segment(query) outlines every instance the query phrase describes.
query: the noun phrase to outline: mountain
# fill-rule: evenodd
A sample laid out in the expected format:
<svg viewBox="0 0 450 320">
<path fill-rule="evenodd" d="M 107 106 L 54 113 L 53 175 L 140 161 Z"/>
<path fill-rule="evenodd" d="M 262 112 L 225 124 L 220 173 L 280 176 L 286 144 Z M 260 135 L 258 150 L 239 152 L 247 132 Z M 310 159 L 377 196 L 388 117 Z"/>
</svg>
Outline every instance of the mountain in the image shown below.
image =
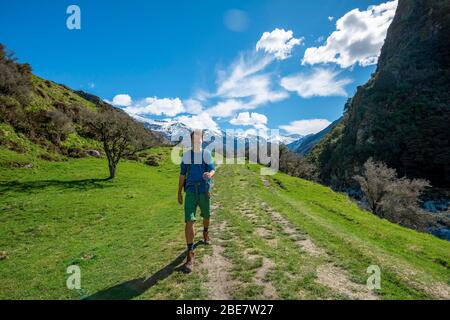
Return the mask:
<svg viewBox="0 0 450 320">
<path fill-rule="evenodd" d="M 158 120 L 146 118 L 134 115 L 133 117 L 151 131 L 157 132 L 161 134 L 169 141 L 178 141 L 178 138 L 183 136 L 191 130 L 188 126 L 181 122 L 167 119 L 163 120 Z M 285 135 L 277 135 L 268 137 L 255 135 L 246 131 L 237 131 L 231 137 L 240 142 L 254 142 L 259 139 L 268 143 L 274 143 L 286 145 L 296 140 L 301 138 L 301 136 L 296 134 L 284 136 Z M 223 130 L 216 130 L 206 129 L 205 134 L 206 140 L 213 136 L 220 139 L 225 139 L 227 136 L 227 132 Z"/>
<path fill-rule="evenodd" d="M 306 137 L 299 134 L 293 134 L 289 135 L 280 135 L 280 136 L 279 140 L 280 144 L 284 144 L 284 145 L 288 146 L 293 143 L 303 140 Z"/>
<path fill-rule="evenodd" d="M 290 150 L 299 154 L 305 156 L 328 134 L 343 120 L 340 118 L 323 130 L 316 134 L 309 135 L 293 142 L 287 145 Z"/>
<path fill-rule="evenodd" d="M 347 103 L 343 120 L 312 150 L 309 157 L 319 168 L 322 181 L 329 184 L 341 184 L 350 183 L 352 176 L 360 171 L 363 163 L 370 157 L 384 162 L 403 176 L 428 179 L 435 186 L 446 187 L 450 186 L 450 45 L 450 0 L 399 0 L 397 11 L 389 30 L 379 58 L 377 69 L 367 84 L 358 88 L 356 95 Z"/>
</svg>

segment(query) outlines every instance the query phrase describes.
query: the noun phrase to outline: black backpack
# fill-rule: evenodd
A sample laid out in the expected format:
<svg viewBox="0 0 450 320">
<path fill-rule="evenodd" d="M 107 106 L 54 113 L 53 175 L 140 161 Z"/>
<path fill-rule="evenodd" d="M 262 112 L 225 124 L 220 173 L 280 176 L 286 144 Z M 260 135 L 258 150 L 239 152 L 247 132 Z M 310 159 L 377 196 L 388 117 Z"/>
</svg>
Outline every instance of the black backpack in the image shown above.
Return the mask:
<svg viewBox="0 0 450 320">
<path fill-rule="evenodd" d="M 208 195 L 208 197 L 211 193 L 213 184 L 213 179 L 210 179 L 205 181 L 206 187 L 206 192 Z M 187 164 L 187 168 L 186 177 L 184 183 L 184 190 L 186 191 L 187 182 L 190 171 L 191 166 L 192 162 L 192 152 L 191 155 L 191 164 Z M 208 172 L 207 168 L 208 166 L 208 165 L 204 160 L 204 151 L 202 151 L 202 159 L 203 173 Z"/>
</svg>

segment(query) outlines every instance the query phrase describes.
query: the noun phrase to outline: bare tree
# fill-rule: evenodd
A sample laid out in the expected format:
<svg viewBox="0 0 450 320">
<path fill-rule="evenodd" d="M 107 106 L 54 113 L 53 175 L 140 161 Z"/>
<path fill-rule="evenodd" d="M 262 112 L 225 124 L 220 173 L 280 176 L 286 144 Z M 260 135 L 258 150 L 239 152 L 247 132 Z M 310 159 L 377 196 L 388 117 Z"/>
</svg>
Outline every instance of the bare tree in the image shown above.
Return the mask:
<svg viewBox="0 0 450 320">
<path fill-rule="evenodd" d="M 425 230 L 434 220 L 432 216 L 427 213 L 418 206 L 418 199 L 425 188 L 430 186 L 428 181 L 418 179 L 410 180 L 405 178 L 401 178 L 388 185 L 388 191 L 382 200 L 381 204 L 382 210 L 387 219 L 416 230 Z"/>
<path fill-rule="evenodd" d="M 394 182 L 397 176 L 396 171 L 393 169 L 387 167 L 384 163 L 374 162 L 371 157 L 364 165 L 364 171 L 363 176 L 355 176 L 354 179 L 359 183 L 367 201 L 370 209 L 376 215 L 383 217 L 383 212 L 381 206 L 382 199 L 388 192 L 388 186 Z"/>
<path fill-rule="evenodd" d="M 116 176 L 116 169 L 119 162 L 123 157 L 128 157 L 145 148 L 151 146 L 153 141 L 151 133 L 146 130 L 143 126 L 137 123 L 122 111 L 108 106 L 104 106 L 88 120 L 90 125 L 98 139 L 102 141 L 105 153 L 108 160 L 108 166 L 110 175 L 109 178 L 112 179 Z"/>
<path fill-rule="evenodd" d="M 298 154 L 291 151 L 285 146 L 280 146 L 280 171 L 292 176 L 297 177 L 308 180 L 315 181 L 317 180 L 317 168 L 310 162 L 304 157 Z"/>
<path fill-rule="evenodd" d="M 379 162 L 375 162 L 370 158 L 364 165 L 364 171 L 362 176 L 355 176 L 354 178 L 359 184 L 368 203 L 370 210 L 375 214 L 390 221 L 418 230 L 425 230 L 429 223 L 431 223 L 431 217 L 427 214 L 418 206 L 419 198 L 424 189 L 430 186 L 429 181 L 418 179 L 412 180 L 405 178 L 398 178 L 395 170 L 388 167 L 383 163 Z"/>
</svg>

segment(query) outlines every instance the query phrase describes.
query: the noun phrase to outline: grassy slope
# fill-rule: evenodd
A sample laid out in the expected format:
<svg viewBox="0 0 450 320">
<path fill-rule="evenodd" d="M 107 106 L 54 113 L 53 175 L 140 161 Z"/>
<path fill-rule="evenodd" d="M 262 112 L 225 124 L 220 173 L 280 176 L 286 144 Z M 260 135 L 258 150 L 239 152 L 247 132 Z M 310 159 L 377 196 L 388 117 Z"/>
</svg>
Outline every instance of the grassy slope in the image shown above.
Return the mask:
<svg viewBox="0 0 450 320">
<path fill-rule="evenodd" d="M 37 76 L 32 75 L 32 83 L 33 89 L 29 103 L 25 109 L 27 113 L 32 113 L 44 110 L 49 111 L 56 110 L 58 105 L 64 105 L 68 109 L 79 107 L 95 110 L 97 106 L 93 103 L 84 99 L 69 89 L 61 85 L 48 80 L 45 80 Z M 50 151 L 45 146 L 39 147 L 32 143 L 22 134 L 16 133 L 14 129 L 7 124 L 0 122 L 0 145 L 12 145 L 17 146 L 26 152 L 32 154 L 36 157 L 44 156 L 56 159 L 61 158 L 61 156 Z M 102 147 L 100 142 L 82 137 L 76 133 L 76 125 L 74 124 L 73 132 L 69 134 L 66 140 L 61 142 L 61 146 L 69 148 L 77 148 L 83 150 L 92 149 L 96 149 L 100 150 Z M 52 143 L 48 142 L 49 146 Z"/>
<path fill-rule="evenodd" d="M 378 293 L 385 298 L 428 298 L 433 297 L 433 283 L 439 283 L 448 289 L 450 282 L 450 274 L 448 267 L 450 260 L 450 243 L 436 238 L 430 235 L 416 232 L 391 223 L 361 210 L 344 195 L 335 193 L 331 189 L 303 180 L 293 178 L 283 174 L 279 174 L 270 180 L 271 188 L 262 188 L 260 184 L 253 185 L 253 192 L 284 215 L 302 232 L 310 236 L 316 244 L 325 249 L 329 255 L 330 260 L 350 273 L 351 279 L 358 283 L 365 283 L 367 277 L 366 270 L 369 265 L 379 265 L 382 270 L 383 281 L 382 290 Z M 256 172 L 257 168 L 253 168 L 253 180 L 257 176 Z"/>
<path fill-rule="evenodd" d="M 155 169 L 135 162 L 123 162 L 120 166 L 117 180 L 113 182 L 101 180 L 107 176 L 105 160 L 88 158 L 61 162 L 37 161 L 34 169 L 18 169 L 0 165 L 0 251 L 6 251 L 8 257 L 0 262 L 1 279 L 0 298 L 60 298 L 65 299 L 94 298 L 187 299 L 208 297 L 208 292 L 203 284 L 208 272 L 200 269 L 188 277 L 173 271 L 182 261 L 184 246 L 182 212 L 175 200 L 177 168 L 168 161 Z M 279 297 L 289 299 L 348 298 L 317 281 L 317 268 L 326 263 L 332 263 L 347 271 L 351 280 L 357 283 L 365 283 L 367 266 L 378 263 L 382 270 L 382 290 L 378 293 L 381 298 L 434 298 L 434 288 L 447 287 L 449 283 L 450 243 L 391 224 L 359 209 L 344 196 L 318 185 L 281 174 L 266 180 L 266 186 L 259 175 L 257 166 L 222 166 L 219 170 L 213 201 L 221 203 L 211 228 L 225 221 L 229 227 L 218 236 L 225 241 L 223 255 L 231 261 L 230 274 L 236 282 L 230 295 L 235 298 L 264 298 L 263 285 L 254 279 L 265 258 L 275 262 L 264 280 L 272 283 Z M 326 257 L 313 257 L 298 249 L 289 237 L 281 232 L 280 227 L 260 206 L 264 201 L 285 217 L 297 229 L 299 237 L 309 237 L 328 253 Z M 67 265 L 81 265 L 83 290 L 76 292 L 68 290 L 65 286 Z M 0 159 L 20 158 L 24 163 L 30 159 L 25 156 L 0 148 Z M 238 208 L 240 204 L 255 212 L 256 220 L 248 220 Z M 197 251 L 198 261 L 211 252 L 211 248 L 200 246 Z M 271 235 L 262 237 L 255 234 L 255 230 L 261 226 L 271 231 Z M 254 260 L 242 258 L 250 251 L 259 258 Z M 159 149 L 152 152 L 163 153 L 168 160 L 168 149 Z M 269 244 L 275 239 L 277 244 L 275 248 Z"/>
<path fill-rule="evenodd" d="M 107 176 L 106 160 L 87 158 L 56 163 L 39 161 L 37 169 L 17 169 L 1 168 L 0 173 L 0 250 L 7 252 L 8 258 L 0 262 L 0 272 L 2 279 L 0 298 L 54 298 L 75 299 L 98 292 L 112 284 L 124 282 L 154 273 L 168 261 L 179 255 L 184 249 L 184 241 L 179 236 L 183 229 L 183 219 L 178 206 L 174 203 L 177 179 L 175 166 L 168 164 L 158 168 L 151 168 L 137 163 L 125 162 L 119 165 L 119 176 L 115 182 L 101 180 Z M 179 275 L 169 281 L 173 287 L 176 283 L 178 290 L 168 290 L 164 282 L 146 292 L 141 298 L 187 298 L 202 297 L 199 283 L 193 277 L 188 280 Z M 66 267 L 75 263 L 81 266 L 84 291 L 78 293 L 65 289 Z M 133 290 L 119 293 L 118 298 L 130 298 L 138 294 Z M 11 156 L 9 151 L 0 148 L 2 156 Z"/>
<path fill-rule="evenodd" d="M 30 104 L 27 108 L 30 110 L 49 110 L 53 108 L 55 103 L 61 103 L 69 105 L 74 104 L 86 107 L 92 109 L 96 109 L 95 104 L 91 102 L 86 100 L 75 93 L 69 89 L 61 85 L 48 80 L 43 79 L 37 76 L 33 75 L 32 78 L 32 84 L 35 90 L 32 95 Z"/>
</svg>

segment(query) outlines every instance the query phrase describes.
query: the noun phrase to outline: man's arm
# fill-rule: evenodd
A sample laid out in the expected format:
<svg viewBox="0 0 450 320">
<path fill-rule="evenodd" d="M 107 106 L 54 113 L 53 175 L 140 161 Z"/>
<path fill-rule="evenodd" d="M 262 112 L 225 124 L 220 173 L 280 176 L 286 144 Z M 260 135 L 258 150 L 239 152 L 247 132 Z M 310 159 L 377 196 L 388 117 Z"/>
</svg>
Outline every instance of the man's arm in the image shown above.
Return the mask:
<svg viewBox="0 0 450 320">
<path fill-rule="evenodd" d="M 207 169 L 204 175 L 205 179 L 206 178 L 212 179 L 215 175 L 215 164 L 211 154 L 209 153 L 204 157 L 206 157 Z"/>
<path fill-rule="evenodd" d="M 180 175 L 179 179 L 178 194 L 178 201 L 180 205 L 183 204 L 183 196 L 182 194 L 185 181 L 186 180 L 186 176 L 184 175 Z"/>
</svg>

